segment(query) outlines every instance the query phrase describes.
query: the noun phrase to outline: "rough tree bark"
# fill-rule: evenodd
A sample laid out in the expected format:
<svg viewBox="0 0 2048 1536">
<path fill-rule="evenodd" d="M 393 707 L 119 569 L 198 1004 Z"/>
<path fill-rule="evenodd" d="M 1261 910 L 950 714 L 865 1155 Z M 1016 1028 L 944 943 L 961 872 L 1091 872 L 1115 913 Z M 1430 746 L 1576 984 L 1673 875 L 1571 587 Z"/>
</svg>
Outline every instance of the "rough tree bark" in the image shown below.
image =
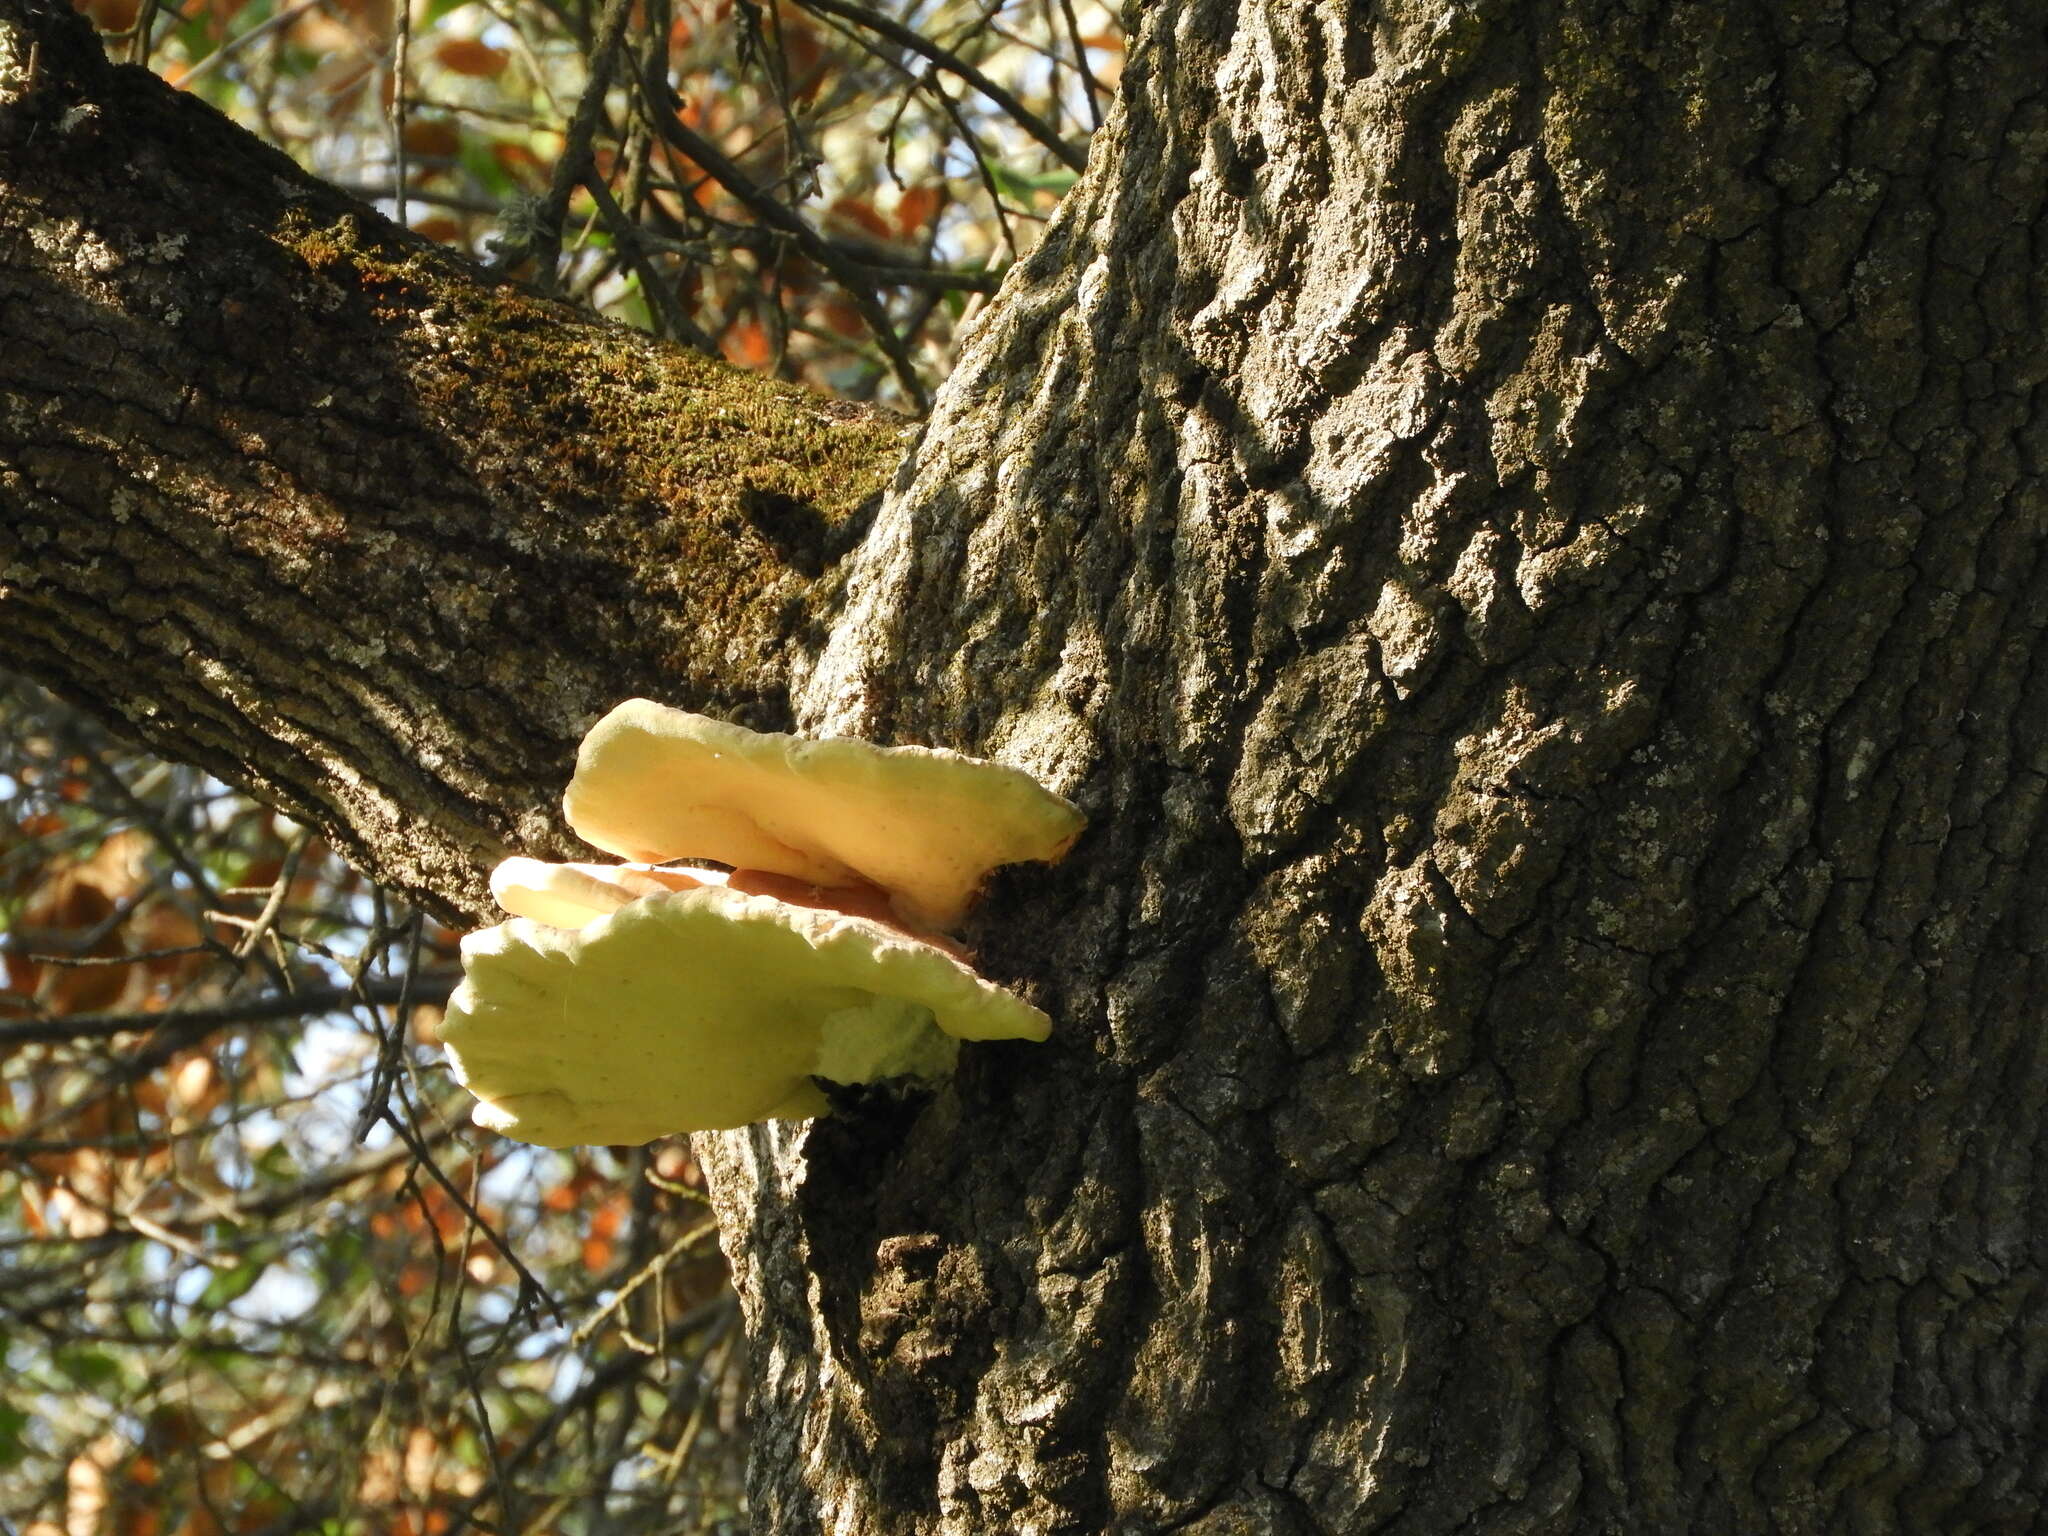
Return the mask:
<svg viewBox="0 0 2048 1536">
<path fill-rule="evenodd" d="M 866 537 L 808 592 L 812 616 L 711 679 L 630 647 L 632 685 L 732 704 L 788 690 L 803 725 L 987 751 L 1039 770 L 1095 818 L 1065 867 L 1003 876 L 974 933 L 985 961 L 1059 1019 L 1051 1046 L 970 1051 L 955 1086 L 924 1104 L 707 1146 L 755 1345 L 756 1518 L 774 1532 L 2030 1531 L 2044 1509 L 2043 1050 L 2048 705 L 2041 279 L 2032 249 L 2048 203 L 2048 39 L 2028 3 L 1634 5 L 1174 0 L 1138 13 L 1120 107 L 1048 237 L 992 309 Z M 0 620 L 83 645 L 115 632 L 54 548 L 23 537 L 52 499 L 105 518 L 115 448 L 37 460 L 18 371 L 5 374 Z M 165 722 L 45 644 L 35 669 L 169 742 L 211 740 L 259 786 L 284 775 L 261 708 L 207 684 L 218 664 L 159 647 L 148 667 L 190 680 L 199 728 Z M 549 770 L 427 736 L 464 770 L 406 769 L 460 790 L 498 839 L 547 838 L 530 798 Z M 75 245 L 49 251 L 7 235 L 7 333 L 37 284 L 83 289 Z M 604 634 L 554 695 L 551 730 L 603 703 Z M 385 823 L 317 796 L 374 868 L 409 870 Z M 610 567 L 656 624 L 666 570 L 641 549 Z M 61 188 L 47 150 L 8 131 L 6 179 Z M 286 549 L 309 539 L 248 494 L 231 511 Z M 507 638 L 488 613 L 448 644 L 470 666 Z M 320 695 L 345 720 L 382 707 L 335 684 Z M 372 491 L 351 514 L 416 542 Z M 370 612 L 360 637 L 399 647 L 399 617 Z M 324 321 L 300 301 L 289 309 L 316 355 Z M 544 578 L 507 560 L 513 603 Z"/>
</svg>

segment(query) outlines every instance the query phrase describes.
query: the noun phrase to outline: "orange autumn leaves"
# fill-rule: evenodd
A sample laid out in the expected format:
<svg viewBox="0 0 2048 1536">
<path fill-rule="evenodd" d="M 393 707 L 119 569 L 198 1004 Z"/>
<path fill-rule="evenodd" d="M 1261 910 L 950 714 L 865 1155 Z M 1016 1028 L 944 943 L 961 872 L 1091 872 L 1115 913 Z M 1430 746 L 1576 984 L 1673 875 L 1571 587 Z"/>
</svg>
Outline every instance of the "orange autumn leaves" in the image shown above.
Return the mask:
<svg viewBox="0 0 2048 1536">
<path fill-rule="evenodd" d="M 0 1039 L 7 1091 L 0 1093 L 0 1146 L 33 1147 L 9 1160 L 0 1193 L 11 1193 L 22 1229 L 34 1238 L 89 1240 L 119 1231 L 144 1232 L 195 1193 L 214 1200 L 226 1193 L 217 1162 L 202 1146 L 231 1093 L 242 1099 L 280 1092 L 283 1078 L 275 1060 L 256 1054 L 241 1059 L 232 1080 L 222 1071 L 219 1040 L 143 1055 L 154 1022 L 175 1007 L 222 1000 L 251 967 L 237 949 L 286 867 L 286 831 L 270 812 L 248 808 L 226 830 L 239 849 L 214 856 L 220 873 L 249 883 L 207 893 L 220 907 L 210 911 L 152 834 L 130 824 L 101 833 L 89 800 L 104 789 L 88 773 L 86 760 L 55 758 L 15 769 L 24 788 L 40 792 L 41 803 L 0 832 L 0 1025 L 18 1025 L 23 1036 Z M 277 909 L 282 920 L 298 923 L 299 914 L 358 881 L 309 844 Z M 106 1014 L 129 1026 L 113 1033 L 100 1021 L 75 1044 L 63 1043 L 67 1022 Z"/>
<path fill-rule="evenodd" d="M 157 1007 L 207 964 L 203 931 L 186 906 L 159 893 L 147 864 L 148 836 L 126 829 L 108 838 L 86 858 L 57 854 L 14 881 L 19 905 L 11 917 L 4 969 L 7 994 L 0 994 L 0 1019 L 21 1012 L 53 1015 Z M 51 817 L 19 830 L 29 834 L 50 828 Z"/>
<path fill-rule="evenodd" d="M 261 1475 L 261 1466 L 301 1459 L 304 1437 L 317 1434 L 323 1402 L 247 1406 L 223 1416 L 207 1416 L 187 1406 L 162 1405 L 149 1414 L 139 1448 L 114 1432 L 100 1436 L 71 1459 L 65 1470 L 61 1520 L 39 1520 L 23 1528 L 22 1536 L 237 1536 L 279 1529 L 306 1506 Z M 355 1513 L 383 1536 L 431 1536 L 453 1529 L 456 1513 L 484 1487 L 486 1456 L 470 1428 L 451 1416 L 431 1424 L 395 1426 L 361 1449 L 353 1487 L 344 1490 Z"/>
<path fill-rule="evenodd" d="M 10 855 L 0 875 L 0 921 L 8 938 L 0 962 L 0 1018 L 61 1017 L 94 1012 L 157 1012 L 205 981 L 208 968 L 229 957 L 247 921 L 259 911 L 286 864 L 285 833 L 271 812 L 251 812 L 252 851 L 234 862 L 235 885 L 214 893 L 223 903 L 219 912 L 202 913 L 187 880 L 174 880 L 155 836 L 134 827 L 121 827 L 95 842 L 52 810 L 0 830 L 0 851 Z M 359 876 L 325 859 L 325 844 L 316 838 L 307 845 L 283 905 L 299 910 L 323 893 L 330 898 L 359 884 Z M 60 795 L 83 794 L 83 781 L 71 775 L 59 784 Z"/>
<path fill-rule="evenodd" d="M 1041 141 L 1046 129 L 1077 145 L 1104 110 L 1120 52 L 1116 10 L 1101 0 L 1060 7 L 936 0 L 903 17 L 1022 101 L 1031 132 L 948 69 L 913 60 L 895 43 L 807 11 L 795 0 L 644 0 L 627 13 L 628 68 L 615 71 L 589 155 L 617 211 L 577 187 L 561 226 L 561 286 L 598 310 L 831 393 L 911 406 L 942 375 L 988 272 L 1027 250 L 1060 191 L 1035 180 L 1056 167 Z M 423 0 L 401 13 L 395 0 L 197 0 L 156 11 L 151 63 L 301 159 L 432 238 L 485 257 L 511 250 L 514 276 L 547 282 L 519 260 L 528 213 L 548 188 L 588 75 L 593 13 Z M 744 195 L 721 183 L 666 135 L 669 120 L 717 146 L 752 186 Z M 133 24 L 140 0 L 73 0 L 112 32 Z M 837 252 L 832 260 L 760 204 L 756 191 L 795 215 Z M 957 286 L 890 273 L 922 267 L 960 272 Z"/>
<path fill-rule="evenodd" d="M 181 1203 L 183 1194 L 196 1189 L 216 1199 L 227 1192 L 213 1164 L 174 1140 L 202 1124 L 225 1101 L 230 1089 L 208 1051 L 181 1052 L 165 1070 L 131 1084 L 125 1093 L 99 1093 L 66 1108 L 56 1128 L 67 1145 L 61 1150 L 40 1150 L 20 1157 L 13 1168 L 23 1229 L 32 1236 L 88 1240 L 121 1228 L 148 1233 L 153 1213 L 164 1214 Z M 46 1102 L 45 1077 L 30 1095 L 28 1120 L 46 1120 L 57 1106 Z"/>
<path fill-rule="evenodd" d="M 494 77 L 503 71 L 511 60 L 510 52 L 476 38 L 450 36 L 433 45 L 432 56 L 442 67 L 457 75 L 481 79 Z"/>
</svg>

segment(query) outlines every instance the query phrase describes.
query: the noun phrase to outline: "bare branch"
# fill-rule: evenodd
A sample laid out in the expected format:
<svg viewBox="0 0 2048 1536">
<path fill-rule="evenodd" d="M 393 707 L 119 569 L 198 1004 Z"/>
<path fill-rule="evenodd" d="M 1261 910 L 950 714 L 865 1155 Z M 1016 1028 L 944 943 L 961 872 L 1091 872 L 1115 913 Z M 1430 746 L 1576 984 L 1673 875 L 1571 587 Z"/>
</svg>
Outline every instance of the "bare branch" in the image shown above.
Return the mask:
<svg viewBox="0 0 2048 1536">
<path fill-rule="evenodd" d="M 310 1018 L 365 1003 L 390 1005 L 409 995 L 412 1003 L 444 1004 L 458 978 L 444 974 L 365 981 L 361 987 L 314 988 L 168 1012 L 75 1015 L 30 1021 L 0 1023 L 0 1048 L 32 1044 L 62 1044 L 134 1033 L 152 1036 L 151 1044 L 173 1037 L 185 1045 L 222 1026 Z"/>
<path fill-rule="evenodd" d="M 1044 120 L 1024 106 L 1015 96 L 958 55 L 883 14 L 849 0 L 797 0 L 802 7 L 822 14 L 838 17 L 865 28 L 953 74 L 985 96 L 1070 169 L 1080 174 L 1086 167 L 1086 154 L 1071 147 Z"/>
</svg>

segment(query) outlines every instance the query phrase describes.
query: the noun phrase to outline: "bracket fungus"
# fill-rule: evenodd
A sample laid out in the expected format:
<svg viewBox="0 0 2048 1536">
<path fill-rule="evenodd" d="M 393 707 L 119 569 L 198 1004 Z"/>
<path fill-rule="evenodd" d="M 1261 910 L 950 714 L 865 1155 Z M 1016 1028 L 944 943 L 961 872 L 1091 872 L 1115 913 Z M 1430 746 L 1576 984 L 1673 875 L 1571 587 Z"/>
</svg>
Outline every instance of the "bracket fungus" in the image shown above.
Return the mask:
<svg viewBox="0 0 2048 1536">
<path fill-rule="evenodd" d="M 762 734 L 637 699 L 613 710 L 586 736 L 565 802 L 571 826 L 597 847 L 635 860 L 617 865 L 508 859 L 492 875 L 493 896 L 514 917 L 463 941 L 464 976 L 440 1031 L 457 1076 L 480 1100 L 472 1117 L 482 1126 L 540 1145 L 640 1143 L 666 1134 L 819 1114 L 827 1103 L 817 1081 L 857 1084 L 949 1073 L 961 1041 L 1047 1038 L 1048 1016 L 975 973 L 959 946 L 935 930 L 956 923 L 993 867 L 1062 857 L 1083 826 L 1079 811 L 1019 770 L 942 751 Z M 732 870 L 657 867 L 655 860 L 714 859 Z"/>
<path fill-rule="evenodd" d="M 1079 810 L 1018 769 L 940 749 L 877 746 L 850 738 L 814 739 L 751 730 L 636 698 L 614 708 L 585 736 L 563 807 L 572 830 L 595 847 L 633 861 L 704 859 L 829 887 L 872 885 L 888 893 L 897 916 L 913 928 L 945 930 L 959 923 L 991 869 L 1007 863 L 1057 861 L 1084 825 Z"/>
</svg>

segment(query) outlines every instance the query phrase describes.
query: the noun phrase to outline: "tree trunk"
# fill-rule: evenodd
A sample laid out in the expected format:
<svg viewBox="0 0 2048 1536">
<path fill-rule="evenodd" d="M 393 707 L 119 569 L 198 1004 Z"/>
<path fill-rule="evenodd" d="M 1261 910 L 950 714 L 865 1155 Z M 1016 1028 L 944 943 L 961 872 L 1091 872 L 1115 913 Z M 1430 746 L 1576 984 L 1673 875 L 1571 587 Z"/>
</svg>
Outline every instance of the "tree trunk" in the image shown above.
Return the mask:
<svg viewBox="0 0 2048 1536">
<path fill-rule="evenodd" d="M 725 1216 L 743 1256 L 769 1440 L 754 1488 L 765 1529 L 793 1531 L 2026 1531 L 2044 1519 L 2042 1125 L 2045 623 L 2041 285 L 2033 233 L 2048 206 L 2048 52 L 2032 7 L 1372 7 L 1196 0 L 1147 12 L 1093 169 L 950 381 L 909 481 L 859 554 L 854 602 L 798 711 L 814 724 L 988 748 L 1077 787 L 1096 824 L 1067 871 L 1019 880 L 1004 951 L 1061 1023 L 1051 1050 L 976 1053 L 955 1097 L 898 1126 L 827 1123 L 789 1140 L 727 1138 Z"/>
<path fill-rule="evenodd" d="M 803 725 L 978 750 L 1029 766 L 1082 801 L 1093 826 L 1064 866 L 1001 875 L 971 933 L 984 965 L 1056 1017 L 1051 1045 L 974 1048 L 935 1098 L 707 1144 L 755 1349 L 756 1521 L 773 1532 L 2026 1532 L 2043 1520 L 2044 1220 L 2030 1170 L 2043 1141 L 2043 786 L 2048 783 L 2044 433 L 2032 396 L 2048 373 L 2032 232 L 2048 208 L 2048 42 L 2029 4 L 1597 6 L 1168 0 L 1137 16 L 1120 107 L 1053 228 L 986 318 L 872 528 L 777 648 L 671 670 L 610 631 L 572 649 L 549 753 L 575 714 L 638 688 L 729 706 L 789 685 Z M 72 612 L 15 478 L 0 503 L 0 620 Z M 547 770 L 484 739 L 460 753 L 475 823 L 546 841 L 530 795 Z M 255 706 L 203 715 L 233 751 L 267 762 Z M 472 667 L 516 637 L 495 608 L 447 644 Z M 36 669 L 146 725 L 101 674 L 67 673 L 47 646 Z M 403 868 L 385 823 L 334 797 L 366 856 Z M 366 498 L 359 516 L 409 550 L 427 534 Z M 8 376 L 6 463 L 20 477 L 23 389 Z M 631 685 L 606 686 L 604 648 L 625 642 Z M 369 610 L 362 642 L 407 633 L 399 615 Z M 645 553 L 618 562 L 659 607 Z M 377 712 L 333 680 L 337 714 Z M 249 494 L 236 514 L 292 533 Z"/>
</svg>

